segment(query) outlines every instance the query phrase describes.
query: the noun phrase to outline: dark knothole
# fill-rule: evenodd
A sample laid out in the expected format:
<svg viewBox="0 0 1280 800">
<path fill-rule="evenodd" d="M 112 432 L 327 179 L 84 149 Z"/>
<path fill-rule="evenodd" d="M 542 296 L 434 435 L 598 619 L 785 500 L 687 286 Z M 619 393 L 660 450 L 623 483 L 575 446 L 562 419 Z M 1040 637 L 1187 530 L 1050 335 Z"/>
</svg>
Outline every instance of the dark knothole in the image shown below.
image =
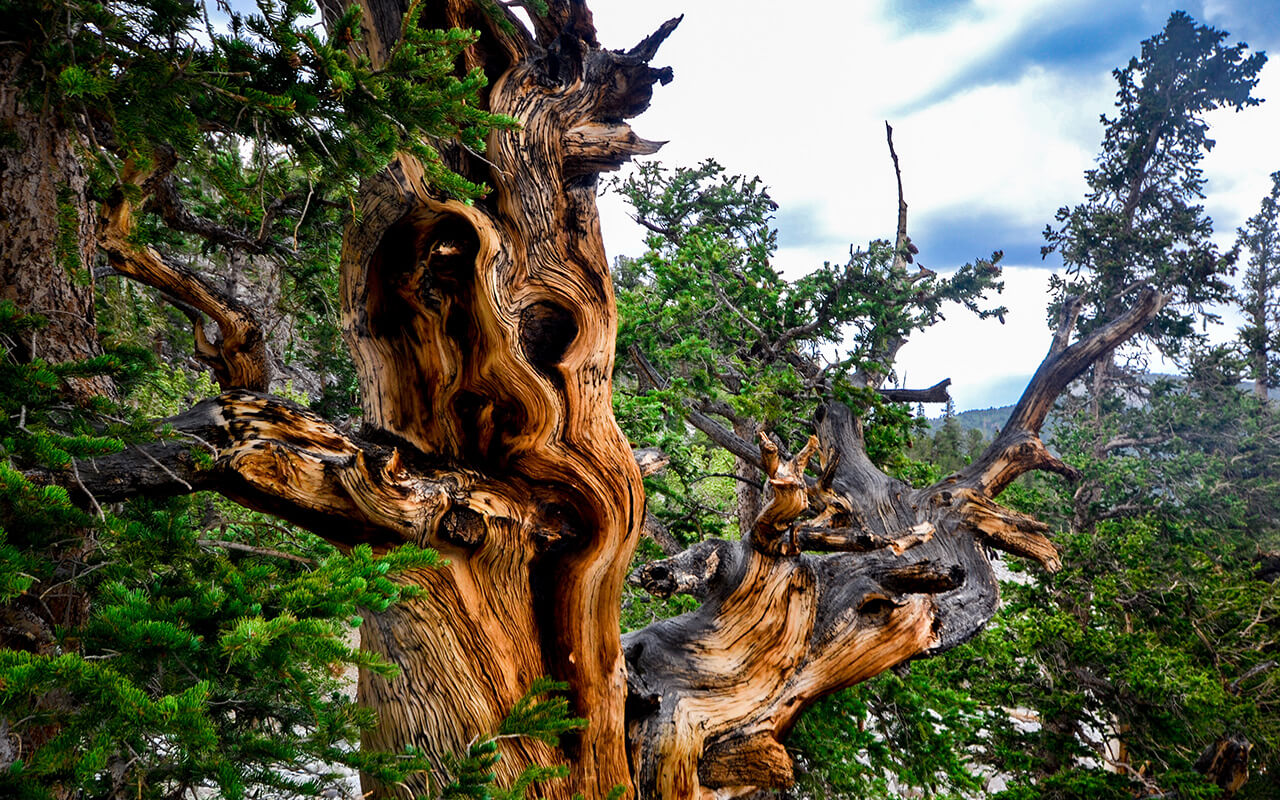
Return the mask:
<svg viewBox="0 0 1280 800">
<path fill-rule="evenodd" d="M 477 512 L 465 506 L 454 506 L 444 513 L 439 526 L 439 534 L 442 539 L 459 545 L 473 547 L 482 543 L 486 533 L 486 528 L 483 517 Z"/>
<path fill-rule="evenodd" d="M 858 614 L 865 620 L 874 624 L 884 624 L 893 610 L 898 607 L 897 603 L 882 594 L 868 594 L 858 606 Z"/>
<path fill-rule="evenodd" d="M 367 321 L 375 335 L 399 338 L 411 329 L 410 320 L 425 312 L 437 312 L 441 307 L 443 298 L 447 296 L 456 303 L 469 295 L 475 259 L 479 246 L 475 231 L 464 219 L 452 216 L 439 217 L 430 222 L 410 216 L 389 227 L 381 239 L 370 263 L 367 305 Z"/>
<path fill-rule="evenodd" d="M 578 333 L 578 325 L 572 313 L 561 305 L 547 301 L 539 301 L 524 308 L 521 313 L 520 332 L 521 347 L 525 358 L 542 373 L 558 383 L 558 375 L 552 368 L 560 362 Z"/>
</svg>

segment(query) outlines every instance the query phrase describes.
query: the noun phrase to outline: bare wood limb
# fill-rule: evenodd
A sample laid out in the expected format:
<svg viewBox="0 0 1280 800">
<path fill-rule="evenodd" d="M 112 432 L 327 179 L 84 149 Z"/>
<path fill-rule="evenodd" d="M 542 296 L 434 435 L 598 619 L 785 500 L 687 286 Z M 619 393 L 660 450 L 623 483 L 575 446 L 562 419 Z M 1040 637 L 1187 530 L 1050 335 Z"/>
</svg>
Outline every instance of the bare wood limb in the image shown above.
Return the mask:
<svg viewBox="0 0 1280 800">
<path fill-rule="evenodd" d="M 888 146 L 895 173 L 898 194 L 897 221 L 895 240 L 895 251 L 894 268 L 905 270 L 905 249 L 908 241 L 907 232 L 907 205 L 905 199 L 899 159 L 894 146 L 892 136 L 894 131 L 887 120 L 885 126 Z"/>
<path fill-rule="evenodd" d="M 670 458 L 658 448 L 654 447 L 633 449 L 633 456 L 640 469 L 642 476 L 647 477 L 658 473 L 665 469 L 670 462 Z"/>
<path fill-rule="evenodd" d="M 749 421 L 744 418 L 726 402 L 711 398 L 701 398 L 690 401 L 694 409 L 703 413 L 721 417 L 729 421 L 735 428 L 747 426 Z"/>
<path fill-rule="evenodd" d="M 645 517 L 641 533 L 650 537 L 659 547 L 665 555 L 670 556 L 678 554 L 684 550 L 684 546 L 674 537 L 666 527 L 651 511 L 647 511 Z"/>
<path fill-rule="evenodd" d="M 1122 436 L 1111 439 L 1095 448 L 1095 455 L 1103 456 L 1116 450 L 1133 447 L 1147 447 L 1162 444 L 1172 439 L 1170 434 L 1145 437 Z"/>
<path fill-rule="evenodd" d="M 400 450 L 349 437 L 318 417 L 286 401 L 239 390 L 209 399 L 164 423 L 172 433 L 208 443 L 213 453 L 194 454 L 186 443 L 170 438 L 131 447 L 118 453 L 72 464 L 70 477 L 46 469 L 29 475 L 44 484 L 74 482 L 72 498 L 95 506 L 99 501 L 116 502 L 140 495 L 165 496 L 200 490 L 214 490 L 246 505 L 293 522 L 344 548 L 365 541 L 385 545 L 407 541 L 434 547 L 442 536 L 450 540 L 469 539 L 472 546 L 484 538 L 483 526 L 461 536 L 458 516 L 475 505 L 490 515 L 503 506 L 478 475 L 465 470 L 425 469 L 408 464 Z M 92 463 L 93 471 L 77 468 Z"/>
<path fill-rule="evenodd" d="M 952 381 L 947 378 L 926 389 L 892 389 L 880 388 L 876 391 L 885 399 L 894 402 L 921 403 L 947 403 L 950 399 L 948 388 Z"/>
<path fill-rule="evenodd" d="M 1147 325 L 1169 300 L 1169 296 L 1154 289 L 1147 289 L 1126 313 L 1045 361 L 1037 371 L 1012 413 L 1006 428 L 1038 432 L 1053 402 L 1069 383 L 1081 374 L 1100 357 L 1129 339 Z"/>
<path fill-rule="evenodd" d="M 265 236 L 253 237 L 192 213 L 181 199 L 171 175 L 164 175 L 149 183 L 151 207 L 158 211 L 165 222 L 172 229 L 198 236 L 211 243 L 251 254 L 264 254 L 274 249 Z M 285 204 L 294 199 L 293 195 L 275 198 L 267 207 L 262 226 L 264 234 L 272 219 L 280 214 Z"/>
<path fill-rule="evenodd" d="M 1034 518 L 1000 506 L 978 491 L 967 489 L 957 489 L 952 495 L 951 501 L 966 525 L 984 537 L 991 546 L 1009 553 L 1033 559 L 1040 563 L 1048 572 L 1056 572 L 1061 569 L 1060 548 L 1044 535 L 1051 530 L 1050 526 Z"/>
<path fill-rule="evenodd" d="M 850 527 L 834 528 L 797 527 L 796 540 L 800 549 L 806 551 L 845 552 L 867 552 L 879 549 L 885 549 L 899 555 L 916 545 L 929 541 L 937 530 L 932 523 L 927 521 L 889 536 L 881 536 L 861 528 Z"/>
<path fill-rule="evenodd" d="M 233 298 L 223 295 L 192 271 L 167 263 L 153 247 L 137 245 L 132 239 L 135 225 L 134 202 L 128 199 L 122 189 L 116 199 L 103 205 L 100 244 L 115 270 L 156 289 L 214 320 L 222 334 L 218 342 L 208 342 L 201 325 L 196 324 L 197 356 L 211 366 L 222 389 L 245 389 L 264 392 L 270 383 L 270 365 L 267 356 L 265 338 L 253 313 Z M 138 188 L 149 187 L 150 174 L 129 164 L 122 175 L 127 185 Z"/>
<path fill-rule="evenodd" d="M 1049 353 L 1054 356 L 1066 349 L 1070 342 L 1071 335 L 1083 306 L 1083 299 L 1077 296 L 1068 296 L 1064 300 L 1058 324 L 1055 330 Z"/>
<path fill-rule="evenodd" d="M 1239 694 L 1244 684 L 1253 678 L 1270 670 L 1277 666 L 1277 661 L 1273 659 L 1269 659 L 1253 666 L 1231 682 L 1226 688 L 1231 694 L 1235 695 Z"/>
<path fill-rule="evenodd" d="M 1166 294 L 1147 288 L 1129 311 L 1070 346 L 1063 347 L 1079 309 L 1077 300 L 1069 300 L 1049 352 L 1020 398 L 1003 430 L 977 460 L 946 482 L 976 488 L 993 498 L 1022 473 L 1036 469 L 1053 471 L 1073 479 L 1076 471 L 1049 453 L 1038 437 L 1041 425 L 1061 392 L 1098 359 L 1133 336 L 1150 322 L 1170 298 Z"/>
<path fill-rule="evenodd" d="M 899 159 L 893 143 L 893 129 L 887 120 L 885 126 L 887 143 L 894 169 L 897 189 L 897 211 L 893 259 L 890 271 L 897 280 L 907 276 L 907 265 L 914 262 L 913 253 L 917 251 L 907 232 L 908 212 Z M 905 335 L 886 336 L 884 344 L 866 360 L 871 364 L 891 364 L 906 341 Z M 887 372 L 872 366 L 858 368 L 854 376 L 855 384 L 878 390 L 887 376 Z M 915 277 L 907 278 L 908 283 L 913 283 L 927 273 L 923 267 Z"/>
<path fill-rule="evenodd" d="M 804 474 L 810 459 L 818 450 L 820 440 L 812 435 L 803 449 L 793 459 L 785 460 L 780 459 L 777 445 L 765 434 L 761 432 L 761 460 L 769 480 L 767 486 L 771 491 L 767 496 L 765 505 L 753 526 L 750 542 L 758 551 L 772 555 L 796 555 L 800 552 L 793 532 L 790 542 L 783 542 L 783 534 L 792 530 L 793 523 L 809 506 L 808 486 Z"/>
<path fill-rule="evenodd" d="M 669 558 L 645 564 L 630 573 L 628 583 L 643 589 L 654 596 L 665 598 L 675 594 L 685 594 L 700 598 L 705 597 L 712 589 L 719 574 L 730 565 L 735 556 L 730 543 L 717 539 L 711 539 L 696 544 Z"/>
<path fill-rule="evenodd" d="M 249 545 L 244 543 L 202 538 L 196 540 L 196 544 L 203 547 L 211 547 L 248 553 L 268 557 L 284 559 L 310 566 L 314 566 L 318 563 L 313 559 L 277 550 Z"/>
<path fill-rule="evenodd" d="M 677 17 L 668 19 L 659 28 L 628 51 L 628 56 L 648 62 L 656 56 L 658 50 L 662 44 L 675 30 L 683 20 L 683 14 Z"/>
<path fill-rule="evenodd" d="M 611 124 L 590 122 L 568 129 L 564 136 L 564 168 L 566 177 L 616 170 L 636 156 L 653 154 L 658 152 L 665 143 L 643 139 L 637 136 L 628 124 L 622 123 Z"/>
</svg>

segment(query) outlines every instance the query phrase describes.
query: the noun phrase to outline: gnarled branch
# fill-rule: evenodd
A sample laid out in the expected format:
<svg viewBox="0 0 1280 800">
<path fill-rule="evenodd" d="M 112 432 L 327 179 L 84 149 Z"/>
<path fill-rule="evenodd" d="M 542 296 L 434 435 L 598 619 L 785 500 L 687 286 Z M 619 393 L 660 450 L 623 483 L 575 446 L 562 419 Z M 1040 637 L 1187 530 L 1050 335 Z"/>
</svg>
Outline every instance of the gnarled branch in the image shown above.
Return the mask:
<svg viewBox="0 0 1280 800">
<path fill-rule="evenodd" d="M 1008 484 L 1025 472 L 1038 469 L 1053 471 L 1073 479 L 1076 471 L 1049 453 L 1039 438 L 1040 428 L 1057 398 L 1070 382 L 1079 376 L 1099 358 L 1132 337 L 1152 320 L 1169 299 L 1167 295 L 1153 289 L 1146 289 L 1126 313 L 1069 346 L 1065 345 L 1075 317 L 1079 312 L 1079 303 L 1073 299 L 1068 300 L 1049 352 L 1024 391 L 1002 431 L 980 457 L 954 477 L 954 484 L 975 488 L 991 497 L 998 495 Z"/>
<path fill-rule="evenodd" d="M 881 388 L 877 389 L 880 396 L 887 400 L 894 402 L 921 403 L 947 403 L 950 399 L 948 388 L 952 381 L 949 377 L 925 389 L 893 389 Z"/>
<path fill-rule="evenodd" d="M 293 522 L 344 548 L 365 541 L 382 547 L 409 541 L 423 546 L 477 544 L 484 536 L 484 518 L 517 516 L 511 498 L 522 491 L 501 489 L 468 470 L 429 468 L 403 448 L 350 437 L 323 420 L 289 402 L 248 391 L 234 391 L 204 401 L 180 415 L 164 421 L 165 438 L 76 464 L 79 479 L 70 491 L 80 502 L 115 502 L 137 496 L 166 496 L 201 490 L 216 491 L 243 504 Z M 47 469 L 31 476 L 43 482 L 71 483 L 65 477 Z"/>
<path fill-rule="evenodd" d="M 267 391 L 270 380 L 270 365 L 267 357 L 265 337 L 253 313 L 244 305 L 216 290 L 193 271 L 166 262 L 155 249 L 133 241 L 135 201 L 130 200 L 122 188 L 115 199 L 103 205 L 100 244 L 113 268 L 118 272 L 158 290 L 186 312 L 192 320 L 196 342 L 196 356 L 211 367 L 221 388 Z M 152 175 L 129 164 L 121 176 L 126 186 L 149 191 Z M 217 325 L 221 335 L 214 341 L 208 340 L 198 314 L 208 315 Z"/>
</svg>

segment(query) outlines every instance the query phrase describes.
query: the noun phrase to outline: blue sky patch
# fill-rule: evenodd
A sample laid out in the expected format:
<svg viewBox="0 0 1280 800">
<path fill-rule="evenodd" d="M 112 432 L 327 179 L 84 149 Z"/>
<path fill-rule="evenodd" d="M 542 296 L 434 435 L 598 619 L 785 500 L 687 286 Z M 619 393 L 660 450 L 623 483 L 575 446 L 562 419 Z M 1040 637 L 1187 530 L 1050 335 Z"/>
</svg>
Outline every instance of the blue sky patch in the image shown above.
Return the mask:
<svg viewBox="0 0 1280 800">
<path fill-rule="evenodd" d="M 971 262 L 976 258 L 989 256 L 994 250 L 1002 250 L 1004 254 L 1003 264 L 1009 266 L 1056 268 L 1062 263 L 1055 254 L 1042 261 L 1039 248 L 1044 244 L 1042 233 L 1045 223 L 1029 224 L 1016 217 L 995 210 L 975 211 L 960 206 L 921 215 L 911 227 L 912 239 L 921 250 L 919 260 L 932 269 L 946 270 Z"/>
</svg>

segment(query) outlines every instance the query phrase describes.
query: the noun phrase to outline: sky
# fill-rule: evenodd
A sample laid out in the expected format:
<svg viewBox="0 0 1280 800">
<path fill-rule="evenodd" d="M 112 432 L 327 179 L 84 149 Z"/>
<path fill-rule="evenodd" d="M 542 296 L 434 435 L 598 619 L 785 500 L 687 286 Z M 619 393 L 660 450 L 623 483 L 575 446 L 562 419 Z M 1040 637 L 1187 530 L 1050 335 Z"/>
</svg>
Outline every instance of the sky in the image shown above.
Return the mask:
<svg viewBox="0 0 1280 800">
<path fill-rule="evenodd" d="M 1003 249 L 1007 322 L 981 321 L 955 306 L 945 321 L 911 339 L 899 356 L 898 373 L 908 387 L 925 387 L 949 376 L 958 410 L 1013 403 L 1047 351 L 1046 284 L 1058 262 L 1040 260 L 1041 233 L 1058 208 L 1084 200 L 1084 175 L 1101 147 L 1100 115 L 1113 111 L 1116 85 L 1110 72 L 1138 53 L 1140 42 L 1161 30 L 1171 11 L 1179 9 L 1277 57 L 1265 67 L 1254 95 L 1271 101 L 1242 112 L 1216 111 L 1208 120 L 1217 145 L 1202 164 L 1208 183 L 1204 205 L 1226 247 L 1269 189 L 1269 173 L 1280 169 L 1280 0 L 1211 0 L 1183 4 L 1113 0 L 886 0 L 880 2 L 793 0 L 785 5 L 747 0 L 597 0 L 592 7 L 602 45 L 628 49 L 669 17 L 685 16 L 653 62 L 674 68 L 674 82 L 656 88 L 650 109 L 631 123 L 639 136 L 668 143 L 655 158 L 672 165 L 692 165 L 712 156 L 731 172 L 762 177 L 779 207 L 777 264 L 789 277 L 847 258 L 850 245 L 894 235 L 896 190 L 883 124 L 892 123 L 910 212 L 909 229 L 921 262 L 940 273 Z M 643 233 L 616 195 L 600 199 L 608 255 L 636 255 L 643 250 Z M 1233 335 L 1230 323 L 1213 334 L 1222 341 Z"/>
</svg>

